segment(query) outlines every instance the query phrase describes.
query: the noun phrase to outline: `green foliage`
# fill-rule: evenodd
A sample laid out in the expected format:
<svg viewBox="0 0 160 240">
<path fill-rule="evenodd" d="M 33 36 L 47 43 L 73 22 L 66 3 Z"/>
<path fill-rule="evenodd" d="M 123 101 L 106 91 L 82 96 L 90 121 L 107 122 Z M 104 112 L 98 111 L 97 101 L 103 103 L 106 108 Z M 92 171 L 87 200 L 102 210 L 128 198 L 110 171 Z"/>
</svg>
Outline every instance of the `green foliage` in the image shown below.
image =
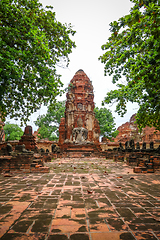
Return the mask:
<svg viewBox="0 0 160 240">
<path fill-rule="evenodd" d="M 117 21 L 112 22 L 110 25 L 111 36 L 109 38 L 107 43 L 102 46 L 102 48 L 105 52 L 100 58 L 101 62 L 105 64 L 105 74 L 113 75 L 113 83 L 117 83 L 118 90 L 114 90 L 107 93 L 104 102 L 108 104 L 113 102 L 113 100 L 117 100 L 116 111 L 117 113 L 122 116 L 127 112 L 126 105 L 127 101 L 139 103 L 139 109 L 137 115 L 137 122 L 140 129 L 144 128 L 146 125 L 155 127 L 160 130 L 160 56 L 160 0 L 129 0 L 135 4 L 130 10 L 130 14 L 122 17 Z M 126 84 L 120 84 L 118 82 L 123 75 L 126 79 Z"/>
<path fill-rule="evenodd" d="M 20 140 L 21 136 L 23 135 L 23 132 L 21 128 L 16 124 L 11 124 L 8 122 L 7 122 L 4 127 L 5 137 L 5 139 L 6 141 L 11 140 Z"/>
<path fill-rule="evenodd" d="M 57 140 L 59 136 L 59 125 L 62 117 L 64 117 L 65 107 L 65 101 L 59 101 L 53 106 L 55 107 L 49 107 L 47 112 L 45 116 L 44 114 L 40 116 L 39 116 L 35 122 L 35 124 L 39 127 L 39 131 L 37 132 L 41 135 L 39 137 L 42 139 L 47 138 L 50 140 Z"/>
<path fill-rule="evenodd" d="M 3 120 L 8 114 L 10 118 L 20 118 L 20 120 L 26 122 L 31 113 L 39 109 L 42 103 L 53 105 L 57 95 L 61 94 L 61 88 L 63 85 L 60 80 L 60 76 L 56 73 L 56 65 L 64 62 L 68 66 L 69 60 L 68 55 L 72 52 L 72 48 L 75 47 L 75 43 L 69 38 L 75 34 L 70 25 L 62 24 L 55 19 L 55 14 L 52 10 L 53 7 L 47 7 L 44 9 L 41 3 L 37 0 L 0 0 L 0 63 L 0 110 Z"/>
<path fill-rule="evenodd" d="M 102 136 L 106 137 L 110 139 L 113 137 L 116 137 L 118 134 L 118 132 L 115 127 L 114 117 L 112 115 L 111 111 L 105 108 L 101 108 L 95 107 L 94 111 L 95 113 L 95 117 L 99 122 L 100 129 L 101 133 L 100 132 L 101 136 Z"/>
</svg>

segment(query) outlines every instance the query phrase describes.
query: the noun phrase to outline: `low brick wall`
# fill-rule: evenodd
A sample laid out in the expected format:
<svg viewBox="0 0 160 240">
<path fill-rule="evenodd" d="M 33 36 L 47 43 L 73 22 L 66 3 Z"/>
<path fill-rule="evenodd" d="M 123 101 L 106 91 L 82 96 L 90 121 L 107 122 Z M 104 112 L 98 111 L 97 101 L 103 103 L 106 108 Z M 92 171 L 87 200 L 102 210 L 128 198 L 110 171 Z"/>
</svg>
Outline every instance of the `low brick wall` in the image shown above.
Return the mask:
<svg viewBox="0 0 160 240">
<path fill-rule="evenodd" d="M 154 151 L 145 150 L 141 151 L 134 152 L 134 151 L 129 152 L 121 151 L 117 151 L 111 150 L 113 151 L 106 151 L 106 158 L 113 159 L 116 161 L 126 161 L 127 164 L 131 166 L 134 166 L 134 172 L 137 173 L 152 173 L 158 170 L 160 170 L 160 154 Z"/>
<path fill-rule="evenodd" d="M 43 148 L 45 151 L 45 153 L 48 148 L 49 152 L 52 152 L 52 144 L 54 144 L 58 145 L 57 142 L 53 141 L 49 141 L 43 140 L 45 141 L 37 141 L 37 145 L 39 149 Z"/>
<path fill-rule="evenodd" d="M 26 155 L 24 154 L 19 154 L 15 156 L 0 156 L 0 172 L 26 172 L 26 173 L 30 172 L 30 165 L 34 159 L 33 154 Z"/>
<path fill-rule="evenodd" d="M 155 156 L 157 155 L 153 156 L 150 156 L 150 162 L 154 164 L 153 165 L 154 170 L 159 169 L 160 169 L 160 156 L 159 155 Z"/>
<path fill-rule="evenodd" d="M 57 142 L 53 141 L 49 141 L 43 140 L 45 141 L 37 141 L 36 144 L 37 142 L 37 146 L 40 150 L 42 147 L 45 151 L 45 153 L 48 148 L 49 152 L 52 152 L 52 144 L 54 144 L 58 145 Z M 0 143 L 0 151 L 1 149 L 1 148 L 6 147 L 7 143 L 11 144 L 14 152 L 15 148 L 15 146 L 18 145 L 19 141 L 17 140 L 13 141 L 3 142 Z"/>
<path fill-rule="evenodd" d="M 11 156 L 0 156 L 0 173 L 4 172 L 5 173 L 9 172 L 10 173 L 14 172 L 19 173 L 23 173 L 40 172 L 42 173 L 49 172 L 49 168 L 48 167 L 44 167 L 43 162 L 46 161 L 51 161 L 52 157 L 50 154 L 43 154 L 43 155 L 31 153 L 25 154 L 27 153 L 13 153 L 13 155 Z"/>
</svg>

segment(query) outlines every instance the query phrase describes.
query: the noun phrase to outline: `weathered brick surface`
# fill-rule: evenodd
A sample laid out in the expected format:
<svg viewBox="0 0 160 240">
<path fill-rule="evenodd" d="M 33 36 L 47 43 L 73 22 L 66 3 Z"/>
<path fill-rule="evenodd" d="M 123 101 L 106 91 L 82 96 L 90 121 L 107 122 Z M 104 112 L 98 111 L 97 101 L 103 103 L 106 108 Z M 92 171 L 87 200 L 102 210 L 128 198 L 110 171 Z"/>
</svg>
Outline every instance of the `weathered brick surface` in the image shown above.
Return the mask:
<svg viewBox="0 0 160 240">
<path fill-rule="evenodd" d="M 142 171 L 141 167 L 135 167 L 134 169 L 134 173 L 141 173 Z"/>
<path fill-rule="evenodd" d="M 98 143 L 99 143 L 99 138 L 100 130 L 98 122 L 95 118 L 95 115 L 93 111 L 95 106 L 94 103 L 94 96 L 92 83 L 83 70 L 79 70 L 74 76 L 72 80 L 70 82 L 69 89 L 66 97 L 67 97 L 66 103 L 65 118 L 62 118 L 59 130 L 59 144 L 63 144 L 66 139 L 69 140 L 73 140 L 72 129 L 78 127 L 78 119 L 81 118 L 83 123 L 82 127 L 88 130 L 88 135 L 87 140 L 91 142 Z"/>
<path fill-rule="evenodd" d="M 33 137 L 32 127 L 30 126 L 26 126 L 24 132 L 23 136 L 20 138 L 22 139 L 20 139 L 18 144 L 21 145 L 23 145 L 24 144 L 26 149 L 29 150 L 35 150 L 37 149 L 37 145 L 36 140 L 34 135 Z"/>
<path fill-rule="evenodd" d="M 3 174 L 0 175 L 0 238 L 3 240 L 17 239 L 46 240 L 99 240 L 108 239 L 113 240 L 124 239 L 128 240 L 151 239 L 157 240 L 160 239 L 160 226 L 159 222 L 160 214 L 160 174 L 156 174 L 134 173 L 131 167 L 122 162 L 115 162 L 98 158 L 72 159 L 58 159 L 50 163 L 45 164 L 51 168 L 50 173 L 38 172 L 31 173 Z"/>
<path fill-rule="evenodd" d="M 21 153 L 17 154 L 15 152 L 13 156 L 8 156 L 0 157 L 0 172 L 18 172 L 16 171 L 23 172 L 33 172 L 34 169 L 36 169 L 36 172 L 49 172 L 49 168 L 43 168 L 43 156 L 39 156 L 39 159 L 35 158 L 34 153 L 26 154 Z"/>
<path fill-rule="evenodd" d="M 158 171 L 160 168 L 160 155 L 157 153 L 155 151 L 153 156 L 153 152 L 146 149 L 146 151 L 135 151 L 129 152 L 125 151 L 111 150 L 105 151 L 105 157 L 108 159 L 112 159 L 117 162 L 120 161 L 125 161 L 128 165 L 137 167 L 141 168 L 141 171 L 138 170 L 134 170 L 137 171 L 142 172 L 142 171 L 153 172 Z"/>
<path fill-rule="evenodd" d="M 135 118 L 136 114 L 133 114 L 130 119 L 129 122 L 127 122 L 118 127 L 119 134 L 118 134 L 116 138 L 114 138 L 114 142 L 120 142 L 124 144 L 125 142 L 130 140 L 133 139 L 137 142 L 137 141 L 141 143 L 140 144 L 142 147 L 142 143 L 145 142 L 148 144 L 153 141 L 155 146 L 158 147 L 160 143 L 160 131 L 158 131 L 153 127 L 151 127 L 151 128 L 147 126 L 142 130 L 142 134 L 141 135 L 138 131 L 137 125 L 135 122 Z M 104 138 L 103 137 L 103 142 L 107 142 L 111 144 L 112 144 L 108 139 Z"/>
<path fill-rule="evenodd" d="M 80 157 L 85 154 L 89 154 L 90 151 L 90 156 L 93 156 L 94 152 L 96 154 L 101 152 L 101 149 L 99 141 L 100 130 L 99 123 L 97 119 L 95 119 L 94 106 L 95 108 L 94 101 L 94 97 L 93 88 L 92 84 L 90 80 L 83 70 L 78 70 L 70 82 L 67 95 L 65 114 L 65 118 L 62 118 L 59 128 L 59 144 L 61 151 L 62 156 L 69 156 L 78 157 L 78 153 Z M 79 138 L 77 137 L 79 133 Z"/>
<path fill-rule="evenodd" d="M 3 128 L 5 125 L 4 121 L 3 123 L 1 119 L 1 113 L 0 115 L 0 142 L 4 142 L 5 140 L 5 133 Z"/>
</svg>

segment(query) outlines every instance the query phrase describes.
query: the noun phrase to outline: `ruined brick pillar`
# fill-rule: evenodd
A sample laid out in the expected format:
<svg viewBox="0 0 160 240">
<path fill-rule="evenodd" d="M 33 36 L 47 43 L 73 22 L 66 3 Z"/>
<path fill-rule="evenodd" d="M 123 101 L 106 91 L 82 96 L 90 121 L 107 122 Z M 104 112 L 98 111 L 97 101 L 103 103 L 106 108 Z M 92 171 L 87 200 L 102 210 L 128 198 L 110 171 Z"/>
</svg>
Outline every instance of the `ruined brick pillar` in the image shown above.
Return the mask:
<svg viewBox="0 0 160 240">
<path fill-rule="evenodd" d="M 87 142 L 88 143 L 98 143 L 99 141 L 100 129 L 98 121 L 95 119 L 94 106 L 95 108 L 94 102 L 94 98 L 92 82 L 90 80 L 83 70 L 79 70 L 75 74 L 68 87 L 68 92 L 66 96 L 67 97 L 66 104 L 65 114 L 65 118 L 61 120 L 59 131 L 59 143 L 63 145 L 63 142 L 68 142 L 73 143 L 74 139 L 76 142 L 76 138 L 83 143 Z"/>
<path fill-rule="evenodd" d="M 35 136 L 33 136 L 32 127 L 30 126 L 26 126 L 24 132 L 24 133 L 20 140 L 19 141 L 18 145 L 22 145 L 24 144 L 26 149 L 29 150 L 33 150 L 37 148 L 37 144 L 35 138 Z"/>
<path fill-rule="evenodd" d="M 5 133 L 3 127 L 6 125 L 4 124 L 6 123 L 2 122 L 1 117 L 1 112 L 0 114 L 0 142 L 4 142 L 5 140 Z"/>
<path fill-rule="evenodd" d="M 61 120 L 59 128 L 59 143 L 62 144 L 64 143 L 65 139 L 65 118 L 61 118 Z"/>
</svg>

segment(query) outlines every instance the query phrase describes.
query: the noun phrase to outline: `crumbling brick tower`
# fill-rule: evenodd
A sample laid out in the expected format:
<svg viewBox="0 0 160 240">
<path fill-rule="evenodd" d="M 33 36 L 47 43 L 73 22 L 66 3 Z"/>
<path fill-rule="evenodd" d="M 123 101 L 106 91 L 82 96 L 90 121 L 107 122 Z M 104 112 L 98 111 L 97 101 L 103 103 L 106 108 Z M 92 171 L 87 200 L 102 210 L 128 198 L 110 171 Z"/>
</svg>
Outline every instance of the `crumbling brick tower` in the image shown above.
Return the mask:
<svg viewBox="0 0 160 240">
<path fill-rule="evenodd" d="M 99 140 L 100 130 L 99 123 L 97 119 L 95 119 L 94 106 L 95 108 L 94 102 L 94 98 L 92 82 L 90 80 L 83 70 L 78 70 L 70 82 L 68 89 L 66 104 L 65 114 L 65 118 L 62 118 L 59 129 L 59 144 L 62 149 L 64 144 L 70 144 L 85 145 L 94 144 L 99 145 Z"/>
</svg>

